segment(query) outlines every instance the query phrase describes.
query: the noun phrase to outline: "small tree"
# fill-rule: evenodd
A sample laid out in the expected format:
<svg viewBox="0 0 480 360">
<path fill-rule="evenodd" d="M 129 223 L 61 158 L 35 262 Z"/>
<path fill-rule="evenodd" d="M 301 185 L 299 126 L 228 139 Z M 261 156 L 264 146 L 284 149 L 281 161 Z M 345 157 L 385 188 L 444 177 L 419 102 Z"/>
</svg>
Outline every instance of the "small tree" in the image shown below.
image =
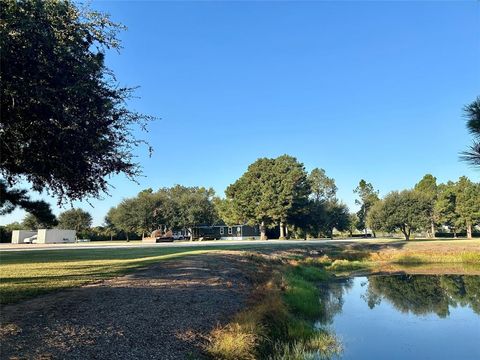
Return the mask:
<svg viewBox="0 0 480 360">
<path fill-rule="evenodd" d="M 344 231 L 348 230 L 350 222 L 350 216 L 348 207 L 344 204 L 337 201 L 330 201 L 326 202 L 325 209 L 325 216 L 324 227 L 326 235 L 333 239 L 333 230 Z"/>
<path fill-rule="evenodd" d="M 138 226 L 138 218 L 136 215 L 136 208 L 135 199 L 125 199 L 116 207 L 112 207 L 108 212 L 106 218 L 109 223 L 113 224 L 114 228 L 125 233 L 126 239 L 129 242 L 129 234 L 136 233 Z"/>
<path fill-rule="evenodd" d="M 437 222 L 446 226 L 453 231 L 455 239 L 456 238 L 457 230 L 461 225 L 461 220 L 459 215 L 456 210 L 457 206 L 457 193 L 456 184 L 450 181 L 445 184 L 439 184 L 438 189 L 437 199 L 435 203 L 434 210 L 434 215 Z"/>
<path fill-rule="evenodd" d="M 337 187 L 333 178 L 329 178 L 326 174 L 325 169 L 314 168 L 308 176 L 308 181 L 310 185 L 313 200 L 317 201 L 321 201 L 334 200 L 336 196 L 337 191 Z"/>
<path fill-rule="evenodd" d="M 193 236 L 192 227 L 200 225 L 211 225 L 218 221 L 218 216 L 213 201 L 215 193 L 213 189 L 201 187 L 188 187 L 177 185 L 168 190 L 170 198 L 174 207 L 174 211 L 171 212 L 172 218 L 171 223 L 178 227 L 191 230 L 190 231 L 191 236 Z"/>
<path fill-rule="evenodd" d="M 371 207 L 368 213 L 366 224 L 372 231 L 375 237 L 377 232 L 383 229 L 384 227 L 384 221 L 383 206 L 384 205 L 382 200 L 379 200 Z"/>
<path fill-rule="evenodd" d="M 73 208 L 63 212 L 59 215 L 58 220 L 58 228 L 63 229 L 71 229 L 75 230 L 78 234 L 86 231 L 90 228 L 92 221 L 92 216 L 87 212 L 79 208 Z"/>
<path fill-rule="evenodd" d="M 456 211 L 460 219 L 466 227 L 467 233 L 467 238 L 472 239 L 472 227 L 480 222 L 480 184 L 471 182 L 467 177 L 463 176 L 459 180 L 456 185 Z"/>
<path fill-rule="evenodd" d="M 415 190 L 424 194 L 429 201 L 429 209 L 430 225 L 429 236 L 435 239 L 435 221 L 434 210 L 435 204 L 437 197 L 437 189 L 436 178 L 430 174 L 426 174 L 419 183 L 415 184 Z"/>
<path fill-rule="evenodd" d="M 413 190 L 405 190 L 401 192 L 394 191 L 388 194 L 384 199 L 381 206 L 378 210 L 378 215 L 375 220 L 382 225 L 383 230 L 390 232 L 400 230 L 404 235 L 406 240 L 409 240 L 412 232 L 426 228 L 429 223 L 429 202 L 427 197 L 420 193 Z"/>
<path fill-rule="evenodd" d="M 359 199 L 354 200 L 356 204 L 361 206 L 360 210 L 357 212 L 358 220 L 358 230 L 365 230 L 365 236 L 367 233 L 367 221 L 368 213 L 370 209 L 379 199 L 378 195 L 378 191 L 374 189 L 373 184 L 369 183 L 362 179 L 357 187 L 353 192 L 358 194 Z"/>
<path fill-rule="evenodd" d="M 356 213 L 350 213 L 349 216 L 349 229 L 348 229 L 350 236 L 353 236 L 353 233 L 357 230 L 358 226 L 358 221 L 359 221 L 358 217 Z"/>
</svg>

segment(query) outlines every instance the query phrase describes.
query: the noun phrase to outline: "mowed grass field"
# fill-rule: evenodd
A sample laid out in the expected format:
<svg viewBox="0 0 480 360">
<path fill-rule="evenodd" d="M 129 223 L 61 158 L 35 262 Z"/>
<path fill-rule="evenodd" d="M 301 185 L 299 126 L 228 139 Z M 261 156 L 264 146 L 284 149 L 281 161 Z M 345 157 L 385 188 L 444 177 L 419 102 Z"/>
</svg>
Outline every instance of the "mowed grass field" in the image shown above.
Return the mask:
<svg viewBox="0 0 480 360">
<path fill-rule="evenodd" d="M 298 247 L 298 245 L 282 245 L 273 243 L 266 245 L 212 246 L 145 248 L 125 248 L 45 250 L 9 252 L 0 252 L 0 304 L 7 304 L 49 292 L 82 285 L 126 274 L 159 261 L 174 260 L 181 257 L 208 253 L 225 250 L 232 251 L 254 251 L 271 252 Z M 457 240 L 451 241 L 442 240 L 438 241 L 360 241 L 349 243 L 337 243 L 333 240 L 327 244 L 311 244 L 307 241 L 301 249 L 320 250 L 340 261 L 371 263 L 413 263 L 457 263 L 480 264 L 480 240 Z"/>
<path fill-rule="evenodd" d="M 117 276 L 126 274 L 137 269 L 159 261 L 169 260 L 185 256 L 221 250 L 222 249 L 210 247 L 206 248 L 138 248 L 116 249 L 89 249 L 47 250 L 6 252 L 0 253 L 0 304 L 11 303 L 55 290 L 79 286 L 89 283 Z"/>
</svg>

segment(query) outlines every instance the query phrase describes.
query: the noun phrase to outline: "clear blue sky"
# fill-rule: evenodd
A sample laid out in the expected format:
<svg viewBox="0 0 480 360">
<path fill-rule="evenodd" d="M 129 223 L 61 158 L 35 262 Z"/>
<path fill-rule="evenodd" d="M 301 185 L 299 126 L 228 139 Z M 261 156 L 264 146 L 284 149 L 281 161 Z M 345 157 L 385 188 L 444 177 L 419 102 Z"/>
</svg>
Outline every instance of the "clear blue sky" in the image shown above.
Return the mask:
<svg viewBox="0 0 480 360">
<path fill-rule="evenodd" d="M 175 184 L 211 186 L 220 194 L 245 171 L 248 165 L 260 157 L 274 157 L 286 153 L 297 157 L 307 168 L 322 167 L 337 181 L 339 198 L 355 210 L 353 190 L 361 178 L 373 183 L 383 195 L 392 190 L 412 187 L 425 173 L 431 173 L 442 182 L 466 175 L 476 181 L 480 180 L 480 172 L 459 161 L 457 156 L 471 141 L 462 118 L 462 107 L 480 94 L 480 5 L 479 1 L 459 2 L 169 2 L 103 2 L 93 2 L 93 8 L 109 12 L 113 19 L 126 25 L 129 30 L 121 34 L 124 48 L 120 54 L 109 53 L 106 60 L 123 85 L 140 86 L 132 108 L 162 118 L 150 125 L 150 133 L 143 136 L 154 146 L 155 152 L 150 159 L 144 149 L 137 153 L 145 175 L 138 186 L 121 176 L 110 179 L 115 188 L 103 201 L 91 200 L 94 208 L 85 203 L 79 205 L 94 214 L 94 225 L 100 224 L 111 206 L 147 187 L 158 188 Z M 18 211 L 1 219 L 2 224 L 22 219 L 23 212 Z"/>
</svg>

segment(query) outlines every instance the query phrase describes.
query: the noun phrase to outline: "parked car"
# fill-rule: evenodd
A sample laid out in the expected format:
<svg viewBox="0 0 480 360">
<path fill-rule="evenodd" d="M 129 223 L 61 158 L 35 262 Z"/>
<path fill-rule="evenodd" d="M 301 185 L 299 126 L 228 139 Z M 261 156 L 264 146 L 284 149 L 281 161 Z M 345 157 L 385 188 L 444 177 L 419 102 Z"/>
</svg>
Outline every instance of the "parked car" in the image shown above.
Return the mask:
<svg viewBox="0 0 480 360">
<path fill-rule="evenodd" d="M 31 244 L 37 243 L 37 237 L 38 237 L 37 235 L 33 235 L 33 236 L 25 238 L 23 241 L 24 243 Z"/>
</svg>

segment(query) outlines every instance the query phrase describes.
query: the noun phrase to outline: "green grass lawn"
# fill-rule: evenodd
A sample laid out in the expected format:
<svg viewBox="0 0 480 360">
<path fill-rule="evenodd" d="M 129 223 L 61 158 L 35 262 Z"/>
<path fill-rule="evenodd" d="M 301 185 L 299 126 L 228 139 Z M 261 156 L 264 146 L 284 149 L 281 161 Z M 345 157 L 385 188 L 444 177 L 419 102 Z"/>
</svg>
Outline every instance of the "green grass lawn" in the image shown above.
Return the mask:
<svg viewBox="0 0 480 360">
<path fill-rule="evenodd" d="M 117 249 L 86 249 L 64 250 L 48 250 L 8 252 L 0 252 L 0 304 L 7 304 L 48 292 L 61 289 L 78 286 L 92 282 L 125 274 L 139 268 L 159 261 L 220 250 L 226 247 L 204 247 L 184 248 L 139 248 Z M 234 250 L 231 246 L 228 250 Z"/>
<path fill-rule="evenodd" d="M 125 274 L 153 263 L 185 256 L 223 250 L 254 250 L 272 251 L 298 247 L 298 245 L 272 244 L 265 245 L 227 245 L 192 247 L 154 247 L 148 248 L 132 247 L 128 248 L 74 249 L 0 252 L 0 304 L 7 304 L 48 292 L 77 286 Z M 367 240 L 350 245 L 333 241 L 322 245 L 305 242 L 303 248 L 322 249 L 334 259 L 341 260 L 345 263 L 338 262 L 338 267 L 351 267 L 354 262 L 362 262 L 403 263 L 413 260 L 438 263 L 442 262 L 480 264 L 480 240 L 469 240 L 414 242 L 371 241 Z"/>
</svg>

